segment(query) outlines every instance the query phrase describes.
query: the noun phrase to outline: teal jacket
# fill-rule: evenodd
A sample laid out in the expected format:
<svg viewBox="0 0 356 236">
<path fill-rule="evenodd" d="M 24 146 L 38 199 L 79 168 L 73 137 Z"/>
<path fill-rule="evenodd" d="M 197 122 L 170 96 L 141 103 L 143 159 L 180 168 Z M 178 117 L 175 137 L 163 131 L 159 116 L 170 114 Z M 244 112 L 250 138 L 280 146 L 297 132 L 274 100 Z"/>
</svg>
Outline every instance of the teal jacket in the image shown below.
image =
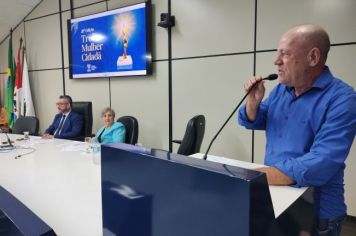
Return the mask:
<svg viewBox="0 0 356 236">
<path fill-rule="evenodd" d="M 125 136 L 126 132 L 125 127 L 121 122 L 114 122 L 112 126 L 108 129 L 103 132 L 101 136 L 101 143 L 109 143 L 124 142 L 125 140 Z M 103 126 L 97 131 L 96 136 L 97 138 L 106 126 Z"/>
</svg>

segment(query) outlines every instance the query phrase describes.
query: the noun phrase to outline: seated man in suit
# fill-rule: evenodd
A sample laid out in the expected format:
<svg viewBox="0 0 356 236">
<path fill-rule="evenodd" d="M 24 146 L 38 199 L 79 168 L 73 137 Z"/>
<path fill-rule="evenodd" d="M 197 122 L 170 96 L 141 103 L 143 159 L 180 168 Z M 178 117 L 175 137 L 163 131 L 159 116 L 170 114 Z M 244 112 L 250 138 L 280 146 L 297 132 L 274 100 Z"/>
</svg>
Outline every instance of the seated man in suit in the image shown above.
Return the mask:
<svg viewBox="0 0 356 236">
<path fill-rule="evenodd" d="M 51 138 L 70 139 L 81 135 L 83 127 L 83 119 L 82 115 L 72 110 L 72 101 L 71 97 L 67 95 L 59 96 L 59 100 L 56 104 L 59 112 L 55 117 L 52 123 L 46 130 L 42 138 L 49 139 Z"/>
</svg>

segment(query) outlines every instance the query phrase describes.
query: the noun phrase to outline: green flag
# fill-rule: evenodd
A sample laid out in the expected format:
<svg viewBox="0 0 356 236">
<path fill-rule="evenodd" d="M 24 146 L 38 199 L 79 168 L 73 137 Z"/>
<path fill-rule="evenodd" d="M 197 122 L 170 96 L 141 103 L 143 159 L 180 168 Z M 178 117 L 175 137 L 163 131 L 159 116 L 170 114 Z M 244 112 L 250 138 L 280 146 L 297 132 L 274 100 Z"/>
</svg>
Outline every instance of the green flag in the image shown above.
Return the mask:
<svg viewBox="0 0 356 236">
<path fill-rule="evenodd" d="M 7 119 L 9 127 L 12 128 L 13 126 L 13 102 L 14 90 L 15 72 L 13 55 L 12 50 L 12 33 L 11 31 L 10 36 L 8 54 L 8 66 L 7 73 L 8 77 L 6 85 L 6 87 L 5 104 L 7 113 Z"/>
</svg>

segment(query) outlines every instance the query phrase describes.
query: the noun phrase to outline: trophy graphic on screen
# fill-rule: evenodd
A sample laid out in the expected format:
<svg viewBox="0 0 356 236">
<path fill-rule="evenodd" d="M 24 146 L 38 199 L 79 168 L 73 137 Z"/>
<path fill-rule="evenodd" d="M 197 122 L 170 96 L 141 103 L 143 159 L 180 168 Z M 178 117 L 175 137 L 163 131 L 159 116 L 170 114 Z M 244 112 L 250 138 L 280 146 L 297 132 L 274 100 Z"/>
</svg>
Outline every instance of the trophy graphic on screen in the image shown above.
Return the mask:
<svg viewBox="0 0 356 236">
<path fill-rule="evenodd" d="M 129 47 L 129 40 L 135 29 L 135 20 L 133 15 L 129 13 L 120 13 L 115 19 L 114 27 L 114 31 L 117 37 L 119 48 L 120 55 L 119 56 L 117 60 L 117 69 L 119 70 L 123 70 L 132 69 L 133 65 L 133 61 L 132 57 L 129 52 L 130 52 Z M 131 51 L 132 53 L 132 48 Z"/>
<path fill-rule="evenodd" d="M 127 31 L 124 27 L 123 32 L 123 44 L 124 50 L 123 55 L 123 59 L 126 59 L 127 57 L 127 52 L 128 40 L 126 34 L 127 34 L 126 31 Z"/>
</svg>

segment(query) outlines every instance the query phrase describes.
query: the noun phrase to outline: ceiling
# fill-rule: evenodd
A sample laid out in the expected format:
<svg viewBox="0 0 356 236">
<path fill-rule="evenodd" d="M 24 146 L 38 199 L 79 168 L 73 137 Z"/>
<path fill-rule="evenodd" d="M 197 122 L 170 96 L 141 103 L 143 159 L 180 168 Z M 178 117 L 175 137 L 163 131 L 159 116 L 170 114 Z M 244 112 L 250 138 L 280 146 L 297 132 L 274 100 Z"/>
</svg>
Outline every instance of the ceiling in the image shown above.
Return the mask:
<svg viewBox="0 0 356 236">
<path fill-rule="evenodd" d="M 6 38 L 9 33 L 11 28 L 15 28 L 34 7 L 42 0 L 0 0 L 0 42 L 1 42 Z"/>
</svg>

